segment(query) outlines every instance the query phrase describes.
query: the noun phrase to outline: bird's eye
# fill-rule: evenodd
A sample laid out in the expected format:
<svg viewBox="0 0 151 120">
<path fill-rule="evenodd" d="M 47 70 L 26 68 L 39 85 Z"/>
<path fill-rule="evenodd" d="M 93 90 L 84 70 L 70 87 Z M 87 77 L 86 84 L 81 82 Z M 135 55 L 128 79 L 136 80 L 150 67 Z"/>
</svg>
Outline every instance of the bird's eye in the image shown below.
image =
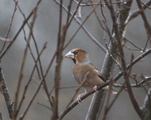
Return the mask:
<svg viewBox="0 0 151 120">
<path fill-rule="evenodd" d="M 73 54 L 75 55 L 80 51 L 73 51 Z"/>
</svg>

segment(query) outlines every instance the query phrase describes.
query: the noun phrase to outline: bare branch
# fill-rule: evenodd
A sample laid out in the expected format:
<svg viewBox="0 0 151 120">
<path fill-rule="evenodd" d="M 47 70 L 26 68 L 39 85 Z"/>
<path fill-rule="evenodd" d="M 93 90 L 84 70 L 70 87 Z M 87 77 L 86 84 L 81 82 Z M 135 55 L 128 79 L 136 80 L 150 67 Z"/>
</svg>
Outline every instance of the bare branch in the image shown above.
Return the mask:
<svg viewBox="0 0 151 120">
<path fill-rule="evenodd" d="M 135 64 L 143 58 L 150 54 L 151 52 L 151 48 L 149 49 L 148 49 L 144 52 L 141 54 L 136 58 L 129 64 L 125 67 L 128 69 L 129 69 Z M 115 82 L 116 81 L 124 74 L 121 72 L 119 72 L 114 78 Z"/>
<path fill-rule="evenodd" d="M 144 9 L 143 8 L 140 0 L 136 0 L 139 8 L 141 12 L 142 13 L 140 13 L 144 22 L 144 25 L 147 32 L 146 32 L 149 40 L 151 36 L 151 27 L 144 12 Z"/>
<path fill-rule="evenodd" d="M 51 108 L 41 103 L 38 102 L 36 103 L 50 110 L 53 110 Z"/>
<path fill-rule="evenodd" d="M 1 37 L 0 36 L 0 41 L 7 42 L 11 42 L 13 40 L 5 38 Z"/>
<path fill-rule="evenodd" d="M 0 120 L 2 120 L 2 114 L 0 112 Z"/>
<path fill-rule="evenodd" d="M 5 39 L 3 39 L 3 41 L 5 41 L 5 43 L 3 45 L 2 50 L 1 48 L 0 53 L 3 51 L 6 45 L 6 42 L 10 41 L 11 41 L 13 40 L 9 40 L 8 37 L 11 30 L 12 25 L 14 18 L 17 8 L 16 5 L 17 7 L 18 2 L 16 2 L 15 5 L 14 10 L 12 15 L 10 24 L 9 25 L 8 30 L 6 34 Z M 2 40 L 1 38 L 0 39 Z"/>
<path fill-rule="evenodd" d="M 25 86 L 24 91 L 22 95 L 21 100 L 18 106 L 17 113 L 15 114 L 18 114 L 19 110 L 20 112 L 21 107 L 23 104 L 23 102 L 25 98 L 26 93 L 28 89 L 30 83 L 32 79 L 32 77 L 36 68 L 36 65 L 39 60 L 39 59 L 41 56 L 43 52 L 46 48 L 46 44 L 44 44 L 44 46 L 41 51 L 38 55 L 37 60 L 36 58 L 35 64 L 32 71 L 28 81 L 26 85 Z M 40 83 L 39 82 L 39 84 L 40 84 Z M 49 101 L 50 101 L 50 100 L 49 99 Z"/>
<path fill-rule="evenodd" d="M 52 110 L 53 111 L 51 119 L 54 120 L 58 119 L 58 111 L 59 95 L 59 90 L 61 77 L 60 73 L 61 74 L 62 57 L 62 55 L 65 39 L 67 29 L 65 25 L 64 27 L 62 24 L 62 17 L 63 5 L 62 7 L 63 3 L 63 0 L 60 0 L 59 18 L 59 24 L 58 33 L 58 37 L 56 49 L 56 64 L 55 71 L 54 86 L 55 86 L 54 89 L 54 104 Z"/>
<path fill-rule="evenodd" d="M 74 16 L 74 19 L 80 26 L 78 30 L 75 34 L 78 32 L 80 28 L 82 28 L 88 36 L 88 38 L 89 36 L 91 40 L 96 44 L 105 52 L 106 52 L 106 48 L 94 38 L 95 37 L 90 34 L 90 33 L 83 24 L 84 23 L 80 23 L 82 22 Z M 67 12 L 68 12 L 68 9 L 63 5 L 62 4 L 63 9 Z M 54 0 L 56 3 L 60 5 L 60 2 L 56 0 Z M 70 15 L 73 16 L 73 13 L 70 12 Z M 70 41 L 71 41 L 75 35 L 69 40 Z M 67 46 L 66 44 L 65 47 Z M 92 12 L 92 11 L 91 10 L 91 12 Z M 69 43 L 68 42 L 68 44 L 69 44 Z"/>
<path fill-rule="evenodd" d="M 13 108 L 12 104 L 13 106 L 13 104 L 10 97 L 8 89 L 4 75 L 3 71 L 1 67 L 1 64 L 0 67 L 0 91 L 3 95 L 5 100 L 9 115 L 10 118 L 12 118 Z M 1 120 L 1 116 L 0 118 Z"/>
<path fill-rule="evenodd" d="M 1 54 L 0 57 L 0 61 L 2 58 L 12 45 L 15 41 L 18 36 L 23 28 L 26 24 L 32 15 L 33 15 L 35 8 L 30 12 L 30 13 L 27 18 L 27 19 L 24 20 L 21 26 L 16 34 L 13 38 L 12 41 L 7 47 Z M 40 4 L 41 0 L 39 0 L 36 5 L 37 8 L 39 4 Z"/>
<path fill-rule="evenodd" d="M 130 84 L 131 87 L 143 87 L 150 83 L 151 81 L 151 76 L 150 76 L 148 77 L 147 77 L 139 82 L 138 82 L 135 84 Z M 124 84 L 120 84 L 114 83 L 114 87 L 122 87 L 123 85 Z M 126 87 L 126 86 L 125 85 L 125 87 Z"/>
<path fill-rule="evenodd" d="M 132 20 L 138 16 L 139 14 L 140 16 L 141 10 L 139 8 L 138 10 L 132 11 L 127 18 L 127 20 L 125 22 L 126 25 Z M 142 6 L 142 10 L 143 8 L 144 10 L 148 8 L 149 5 L 150 7 L 151 3 L 151 0 L 149 0 Z"/>
<path fill-rule="evenodd" d="M 79 104 L 78 101 L 75 101 L 69 105 L 66 109 L 66 110 L 61 113 L 61 116 L 60 114 L 58 120 L 62 120 L 63 117 L 77 105 Z M 110 81 L 107 81 L 107 82 L 103 84 L 98 87 L 96 88 L 98 89 L 94 90 L 92 90 L 88 92 L 88 93 L 81 97 L 81 100 L 83 100 L 92 94 L 96 92 L 96 90 L 98 91 L 102 89 L 104 87 L 108 85 Z"/>
<path fill-rule="evenodd" d="M 145 98 L 144 100 L 144 104 L 142 108 L 141 109 L 143 113 L 143 120 L 150 120 L 151 118 L 151 113 L 150 115 L 151 111 L 151 87 L 148 91 L 148 93 Z"/>
<path fill-rule="evenodd" d="M 22 61 L 21 67 L 20 70 L 20 74 L 19 75 L 17 88 L 15 96 L 14 111 L 13 115 L 13 119 L 16 119 L 17 117 L 17 112 L 18 114 L 17 110 L 18 106 L 18 101 L 20 90 L 21 85 L 23 76 L 23 73 L 25 65 L 27 55 L 28 51 L 28 48 L 31 36 L 31 32 L 33 29 L 34 24 L 35 22 L 36 16 L 37 6 L 34 10 L 33 17 L 33 19 L 31 23 L 31 27 L 29 35 L 27 41 L 26 47 L 24 51 L 24 55 Z"/>
</svg>

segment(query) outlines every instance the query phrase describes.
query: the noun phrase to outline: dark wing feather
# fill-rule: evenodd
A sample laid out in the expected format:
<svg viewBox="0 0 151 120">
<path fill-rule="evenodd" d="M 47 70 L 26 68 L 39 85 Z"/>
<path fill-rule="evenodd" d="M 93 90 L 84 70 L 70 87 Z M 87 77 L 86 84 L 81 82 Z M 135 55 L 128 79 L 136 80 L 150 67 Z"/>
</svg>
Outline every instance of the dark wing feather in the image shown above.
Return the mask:
<svg viewBox="0 0 151 120">
<path fill-rule="evenodd" d="M 106 82 L 106 80 L 103 76 L 99 75 L 97 76 L 100 78 L 105 82 Z M 93 64 L 91 63 L 89 64 L 93 66 Z M 95 67 L 95 68 L 97 71 L 99 70 Z"/>
<path fill-rule="evenodd" d="M 106 82 L 106 80 L 103 76 L 99 75 L 97 76 L 100 78 L 105 82 Z"/>
</svg>

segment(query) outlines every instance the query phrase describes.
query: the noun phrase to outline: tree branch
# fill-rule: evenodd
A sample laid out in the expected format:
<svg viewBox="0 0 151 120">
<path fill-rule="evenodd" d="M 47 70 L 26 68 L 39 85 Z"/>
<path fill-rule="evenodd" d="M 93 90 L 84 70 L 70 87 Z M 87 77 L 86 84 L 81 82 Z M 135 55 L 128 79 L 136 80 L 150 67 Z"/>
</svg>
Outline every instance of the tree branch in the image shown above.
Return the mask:
<svg viewBox="0 0 151 120">
<path fill-rule="evenodd" d="M 11 42 L 4 51 L 3 50 L 0 56 L 0 61 L 2 58 L 12 45 L 15 41 L 22 30 L 26 24 L 33 14 L 35 9 L 35 7 L 30 13 L 27 18 L 27 19 L 24 20 L 21 26 L 16 34 L 13 38 Z M 39 0 L 36 5 L 37 8 L 38 6 L 42 0 Z"/>
<path fill-rule="evenodd" d="M 60 120 L 71 110 L 77 105 L 79 104 L 78 101 L 75 101 L 69 105 L 60 115 L 58 119 L 59 120 Z M 81 97 L 81 102 L 83 100 L 92 94 L 96 92 L 97 89 L 97 91 L 99 91 L 104 87 L 108 85 L 110 81 L 107 81 L 107 82 L 99 86 L 96 90 L 94 90 L 89 91 L 88 93 Z"/>
<path fill-rule="evenodd" d="M 143 120 L 151 120 L 151 87 L 148 91 L 148 93 L 145 98 L 144 100 L 144 104 L 142 108 L 141 109 L 143 113 Z"/>
<path fill-rule="evenodd" d="M 125 24 L 129 24 L 128 23 L 139 15 L 140 15 L 141 11 L 139 8 L 138 10 L 132 11 L 127 18 L 127 21 L 126 19 Z M 150 7 L 151 4 L 151 0 L 148 0 L 142 7 L 143 10 L 147 9 L 149 5 Z"/>
<path fill-rule="evenodd" d="M 8 89 L 4 75 L 3 71 L 1 67 L 1 64 L 0 66 L 0 90 L 4 97 L 7 107 L 9 113 L 9 117 L 12 118 L 13 109 L 12 105 L 13 105 L 10 97 Z"/>
</svg>

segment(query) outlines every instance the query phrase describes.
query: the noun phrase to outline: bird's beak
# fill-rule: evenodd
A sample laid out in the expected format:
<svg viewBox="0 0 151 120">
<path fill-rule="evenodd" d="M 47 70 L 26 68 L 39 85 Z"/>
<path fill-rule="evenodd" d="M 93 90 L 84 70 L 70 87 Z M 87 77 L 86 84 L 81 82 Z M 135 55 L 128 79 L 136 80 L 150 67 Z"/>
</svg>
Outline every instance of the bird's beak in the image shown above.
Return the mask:
<svg viewBox="0 0 151 120">
<path fill-rule="evenodd" d="M 65 56 L 65 58 L 74 59 L 74 55 L 70 50 Z"/>
</svg>

